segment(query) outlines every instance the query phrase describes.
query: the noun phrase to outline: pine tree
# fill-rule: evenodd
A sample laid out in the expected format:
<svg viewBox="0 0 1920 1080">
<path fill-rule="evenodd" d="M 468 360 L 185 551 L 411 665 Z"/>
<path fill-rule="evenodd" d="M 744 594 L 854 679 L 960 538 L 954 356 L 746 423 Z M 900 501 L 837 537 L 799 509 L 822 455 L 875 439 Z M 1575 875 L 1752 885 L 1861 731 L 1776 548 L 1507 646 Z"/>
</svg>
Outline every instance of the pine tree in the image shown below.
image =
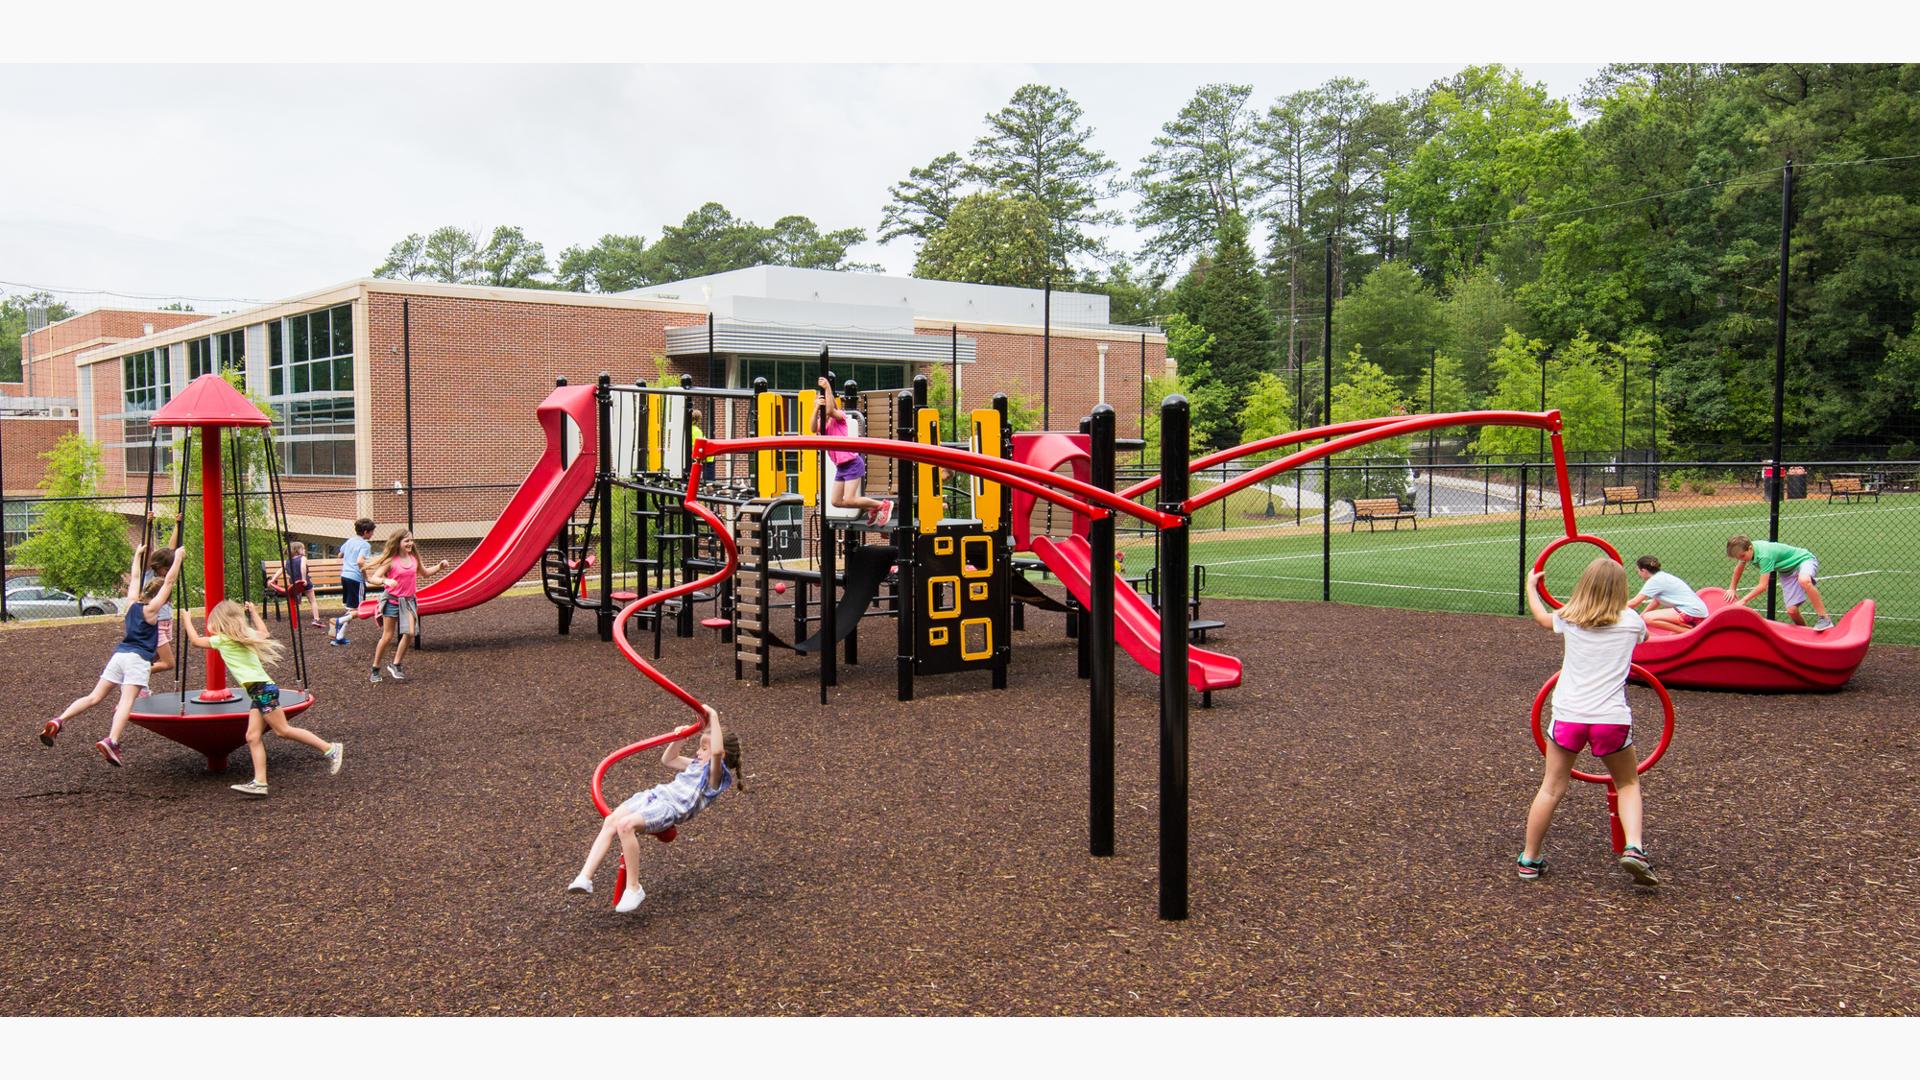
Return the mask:
<svg viewBox="0 0 1920 1080">
<path fill-rule="evenodd" d="M 1214 342 L 1206 357 L 1211 375 L 1225 390 L 1222 422 L 1213 434 L 1219 448 L 1240 442 L 1239 418 L 1249 393 L 1261 374 L 1274 370 L 1275 327 L 1265 300 L 1266 286 L 1259 273 L 1248 240 L 1245 218 L 1229 213 L 1220 228 L 1213 257 L 1193 286 L 1191 318 L 1211 335 Z"/>
<path fill-rule="evenodd" d="M 1083 123 L 1083 109 L 1062 89 L 1032 84 L 1021 87 L 1006 107 L 986 118 L 988 133 L 976 141 L 968 171 L 971 178 L 1032 200 L 1041 206 L 1050 225 L 1049 248 L 1057 258 L 1104 255 L 1105 246 L 1086 229 L 1119 223 L 1118 213 L 1099 209 L 1100 200 L 1110 196 L 1116 164 L 1090 145 L 1095 129 Z"/>
</svg>

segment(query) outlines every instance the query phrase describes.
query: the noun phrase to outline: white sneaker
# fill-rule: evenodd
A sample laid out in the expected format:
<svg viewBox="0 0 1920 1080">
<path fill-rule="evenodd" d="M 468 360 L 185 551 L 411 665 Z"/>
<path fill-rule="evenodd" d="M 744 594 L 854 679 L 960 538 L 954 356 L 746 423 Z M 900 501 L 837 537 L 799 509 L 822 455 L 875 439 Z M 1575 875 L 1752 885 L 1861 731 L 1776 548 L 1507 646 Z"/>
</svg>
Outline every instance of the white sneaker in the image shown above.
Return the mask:
<svg viewBox="0 0 1920 1080">
<path fill-rule="evenodd" d="M 268 784 L 257 781 L 249 781 L 245 783 L 230 785 L 231 789 L 251 796 L 264 797 L 269 794 Z"/>
<path fill-rule="evenodd" d="M 1825 631 L 1833 628 L 1834 624 L 1830 618 L 1820 618 L 1813 627 L 1814 631 L 1819 632 Z"/>
<path fill-rule="evenodd" d="M 637 909 L 645 898 L 644 888 L 636 882 L 629 885 L 615 906 L 615 912 L 628 913 Z"/>
<path fill-rule="evenodd" d="M 583 875 L 573 880 L 567 887 L 566 891 L 572 893 L 591 894 L 593 890 L 593 882 L 587 877 Z"/>
<path fill-rule="evenodd" d="M 336 775 L 341 771 L 344 754 L 344 742 L 334 742 L 323 755 L 329 763 L 329 775 Z"/>
</svg>

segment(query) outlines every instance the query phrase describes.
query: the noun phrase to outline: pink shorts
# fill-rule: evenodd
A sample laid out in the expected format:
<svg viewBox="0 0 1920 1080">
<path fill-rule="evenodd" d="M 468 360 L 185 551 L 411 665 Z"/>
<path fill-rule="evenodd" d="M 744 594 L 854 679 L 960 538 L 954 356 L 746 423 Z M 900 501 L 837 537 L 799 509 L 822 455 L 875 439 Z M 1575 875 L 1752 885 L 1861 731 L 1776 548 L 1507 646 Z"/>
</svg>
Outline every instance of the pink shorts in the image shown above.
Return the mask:
<svg viewBox="0 0 1920 1080">
<path fill-rule="evenodd" d="M 158 620 L 156 626 L 159 645 L 163 646 L 171 643 L 173 634 L 173 619 Z"/>
<path fill-rule="evenodd" d="M 1587 724 L 1555 721 L 1549 724 L 1548 737 L 1554 744 L 1571 753 L 1576 753 L 1589 748 L 1595 757 L 1604 758 L 1632 746 L 1631 724 Z"/>
</svg>

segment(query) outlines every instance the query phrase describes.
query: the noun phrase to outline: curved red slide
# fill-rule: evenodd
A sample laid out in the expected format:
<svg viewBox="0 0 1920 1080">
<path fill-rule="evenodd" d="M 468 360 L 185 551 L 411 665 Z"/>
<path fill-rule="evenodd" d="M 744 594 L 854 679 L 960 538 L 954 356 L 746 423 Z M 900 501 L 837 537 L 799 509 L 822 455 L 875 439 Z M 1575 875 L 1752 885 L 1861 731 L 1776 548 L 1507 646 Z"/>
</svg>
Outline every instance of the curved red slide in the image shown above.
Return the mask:
<svg viewBox="0 0 1920 1080">
<path fill-rule="evenodd" d="M 1160 674 L 1160 620 L 1158 614 L 1125 582 L 1117 579 L 1115 591 L 1115 639 L 1129 655 L 1151 673 Z M 1031 539 L 1031 549 L 1084 607 L 1090 604 L 1091 551 L 1087 541 L 1077 535 L 1060 541 L 1042 536 Z M 1233 657 L 1189 645 L 1188 680 L 1192 689 L 1204 692 L 1240 686 L 1242 679 L 1242 663 Z"/>
<path fill-rule="evenodd" d="M 1677 632 L 1652 623 L 1649 637 L 1636 648 L 1633 660 L 1669 685 L 1697 689 L 1784 693 L 1837 690 L 1847 682 L 1863 660 L 1871 643 L 1875 614 L 1874 600 L 1864 600 L 1845 614 L 1834 628 L 1823 632 L 1782 622 L 1771 622 L 1753 608 L 1728 602 L 1722 589 L 1702 589 L 1700 595 L 1710 615 L 1692 630 Z"/>
<path fill-rule="evenodd" d="M 557 387 L 537 408 L 537 417 L 548 439 L 545 451 L 476 549 L 448 574 L 419 588 L 418 603 L 420 615 L 458 611 L 486 602 L 520 581 L 539 560 L 565 522 L 593 489 L 597 460 L 597 433 L 595 388 L 591 385 Z M 578 426 L 576 455 L 570 464 L 562 461 L 563 435 L 568 417 Z M 359 615 L 370 618 L 378 601 L 363 603 Z"/>
</svg>

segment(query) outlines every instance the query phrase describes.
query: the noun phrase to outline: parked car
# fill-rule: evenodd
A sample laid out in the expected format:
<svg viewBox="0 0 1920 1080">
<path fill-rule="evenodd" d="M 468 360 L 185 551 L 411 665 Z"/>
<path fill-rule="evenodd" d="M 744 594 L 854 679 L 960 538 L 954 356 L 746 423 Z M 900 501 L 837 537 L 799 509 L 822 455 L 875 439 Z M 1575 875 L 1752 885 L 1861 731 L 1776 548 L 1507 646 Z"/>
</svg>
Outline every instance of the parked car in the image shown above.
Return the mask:
<svg viewBox="0 0 1920 1080">
<path fill-rule="evenodd" d="M 5 592 L 7 616 L 11 619 L 61 618 L 82 615 L 101 615 L 118 613 L 118 605 L 115 600 L 90 594 L 83 598 L 42 584 L 36 575 L 7 580 Z"/>
</svg>

